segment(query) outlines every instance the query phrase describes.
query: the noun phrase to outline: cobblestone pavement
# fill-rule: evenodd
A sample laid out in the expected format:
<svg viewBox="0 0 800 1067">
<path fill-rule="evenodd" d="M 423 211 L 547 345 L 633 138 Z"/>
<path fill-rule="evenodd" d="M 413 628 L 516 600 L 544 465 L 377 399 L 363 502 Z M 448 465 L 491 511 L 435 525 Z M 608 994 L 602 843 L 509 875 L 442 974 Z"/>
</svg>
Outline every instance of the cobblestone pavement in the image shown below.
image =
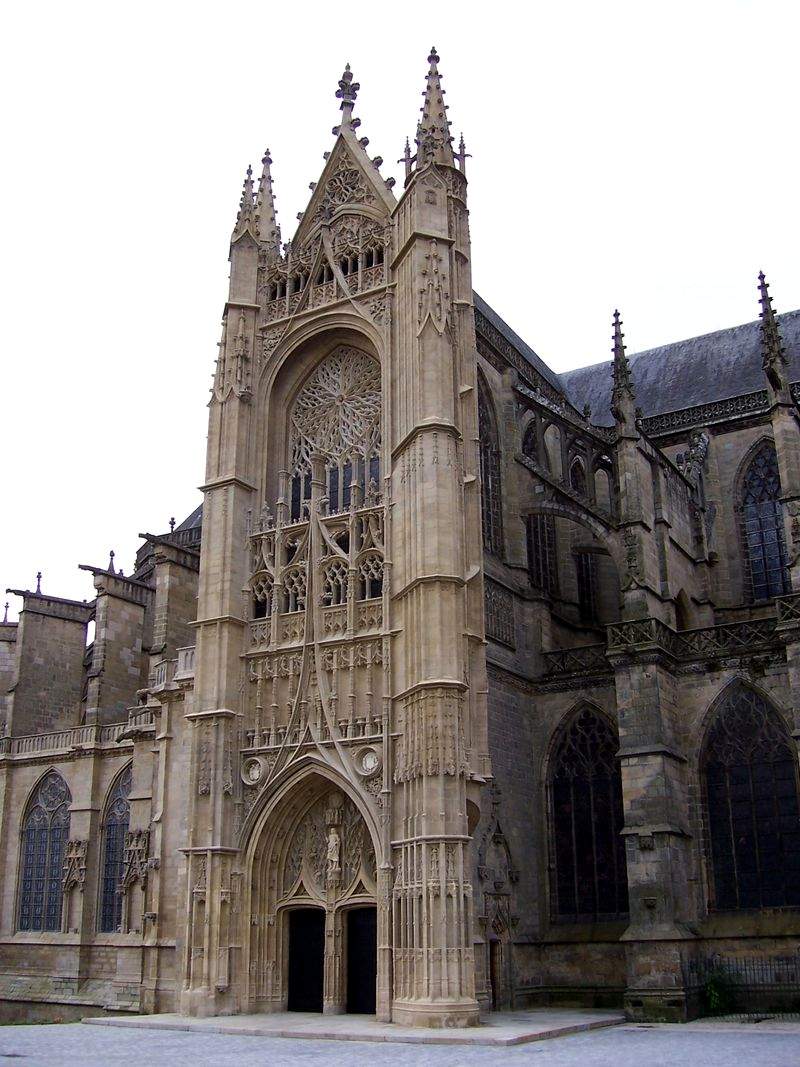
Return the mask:
<svg viewBox="0 0 800 1067">
<path fill-rule="evenodd" d="M 257 1067 L 384 1067 L 462 1067 L 508 1065 L 604 1067 L 736 1067 L 800 1067 L 800 1027 L 759 1031 L 746 1026 L 714 1027 L 639 1027 L 630 1025 L 509 1048 L 388 1044 L 252 1037 L 86 1026 L 78 1024 L 0 1026 L 0 1063 L 18 1061 L 21 1067 L 119 1067 L 135 1063 L 149 1067 Z"/>
</svg>

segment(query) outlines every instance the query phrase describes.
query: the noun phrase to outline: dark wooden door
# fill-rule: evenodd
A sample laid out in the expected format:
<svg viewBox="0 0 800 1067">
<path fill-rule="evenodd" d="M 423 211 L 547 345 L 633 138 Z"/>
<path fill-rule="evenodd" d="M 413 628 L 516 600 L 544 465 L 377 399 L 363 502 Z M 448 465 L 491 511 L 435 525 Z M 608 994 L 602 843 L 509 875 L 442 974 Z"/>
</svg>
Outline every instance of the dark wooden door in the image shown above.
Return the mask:
<svg viewBox="0 0 800 1067">
<path fill-rule="evenodd" d="M 289 912 L 288 1011 L 321 1012 L 323 1007 L 324 940 L 325 914 L 321 909 L 305 908 Z"/>
<path fill-rule="evenodd" d="M 347 914 L 347 1013 L 374 1014 L 376 1009 L 377 944 L 376 915 L 376 907 L 363 907 L 350 910 Z"/>
</svg>

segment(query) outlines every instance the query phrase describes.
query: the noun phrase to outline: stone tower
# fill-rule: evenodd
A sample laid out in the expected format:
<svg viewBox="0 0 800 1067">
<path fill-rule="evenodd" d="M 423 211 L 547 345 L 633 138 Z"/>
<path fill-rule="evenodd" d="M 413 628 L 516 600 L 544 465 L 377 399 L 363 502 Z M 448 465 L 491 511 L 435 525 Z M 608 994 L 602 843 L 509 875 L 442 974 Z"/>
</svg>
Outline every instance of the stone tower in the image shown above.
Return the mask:
<svg viewBox="0 0 800 1067">
<path fill-rule="evenodd" d="M 407 144 L 405 188 L 398 201 L 352 114 L 358 88 L 348 67 L 339 83 L 341 124 L 293 240 L 281 248 L 268 152 L 257 191 L 249 169 L 231 242 L 230 285 L 210 406 L 197 624 L 196 688 L 191 723 L 183 1009 L 196 1015 L 319 1006 L 329 1013 L 375 1006 L 380 1019 L 433 1026 L 477 1023 L 473 945 L 471 834 L 478 819 L 480 790 L 488 771 L 475 345 L 464 149 L 454 155 L 435 53 L 432 49 L 413 156 Z"/>
</svg>

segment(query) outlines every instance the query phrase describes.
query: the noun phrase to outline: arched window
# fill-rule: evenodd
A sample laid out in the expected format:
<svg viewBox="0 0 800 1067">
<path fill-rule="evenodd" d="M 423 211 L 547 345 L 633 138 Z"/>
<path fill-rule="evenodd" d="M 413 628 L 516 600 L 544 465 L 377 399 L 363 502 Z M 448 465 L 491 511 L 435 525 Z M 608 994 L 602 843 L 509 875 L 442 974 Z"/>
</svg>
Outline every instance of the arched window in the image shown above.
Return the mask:
<svg viewBox="0 0 800 1067">
<path fill-rule="evenodd" d="M 537 431 L 537 421 L 535 418 L 529 425 L 524 435 L 522 449 L 524 455 L 535 461 L 539 462 L 539 451 Z"/>
<path fill-rule="evenodd" d="M 623 819 L 621 776 L 616 757 L 619 741 L 616 731 L 604 717 L 589 708 L 584 708 L 572 717 L 562 735 L 552 761 L 550 775 L 550 793 L 553 871 L 551 910 L 554 919 L 589 922 L 618 919 L 628 915 L 628 896 L 624 846 L 621 834 Z"/>
<path fill-rule="evenodd" d="M 125 838 L 129 828 L 130 814 L 129 798 L 131 787 L 131 767 L 129 764 L 118 777 L 108 797 L 102 828 L 102 846 L 100 932 L 114 932 L 119 929 L 121 922 L 122 897 L 120 891 L 123 869 L 123 857 Z"/>
<path fill-rule="evenodd" d="M 569 471 L 569 479 L 571 488 L 581 496 L 586 497 L 586 474 L 584 465 L 582 460 L 576 457 L 571 463 Z"/>
<path fill-rule="evenodd" d="M 39 784 L 29 802 L 23 819 L 22 838 L 22 861 L 20 885 L 19 930 L 58 931 L 61 927 L 63 862 L 66 844 L 69 836 L 71 794 L 63 778 L 56 771 L 49 771 Z"/>
<path fill-rule="evenodd" d="M 349 510 L 357 486 L 359 507 L 363 505 L 373 481 L 376 489 L 380 485 L 381 409 L 381 371 L 378 362 L 360 350 L 347 346 L 340 346 L 319 364 L 295 400 L 290 417 L 290 517 L 292 522 L 307 519 L 311 493 L 311 459 L 314 454 L 324 457 L 326 469 L 327 514 Z"/>
<path fill-rule="evenodd" d="M 483 384 L 479 382 L 478 399 L 478 420 L 480 460 L 482 517 L 483 540 L 485 549 L 497 555 L 502 554 L 502 510 L 499 439 L 490 401 L 486 395 Z"/>
<path fill-rule="evenodd" d="M 741 481 L 739 506 L 746 574 L 748 583 L 747 592 L 752 600 L 758 601 L 790 592 L 784 536 L 780 479 L 775 448 L 771 442 L 764 442 L 750 462 Z"/>
<path fill-rule="evenodd" d="M 558 592 L 558 577 L 556 547 L 555 521 L 552 515 L 535 514 L 529 516 L 527 526 L 528 558 L 529 575 L 532 586 L 536 589 L 549 594 Z"/>
<path fill-rule="evenodd" d="M 701 767 L 710 851 L 711 883 L 711 907 L 718 910 L 731 910 L 791 906 L 800 906 L 800 801 L 798 795 L 797 757 L 790 737 L 779 714 L 759 695 L 747 687 L 736 684 L 724 698 L 713 719 L 702 750 Z"/>
<path fill-rule="evenodd" d="M 579 617 L 582 622 L 593 624 L 598 623 L 598 590 L 597 557 L 593 551 L 579 550 L 574 553 L 577 583 Z"/>
</svg>

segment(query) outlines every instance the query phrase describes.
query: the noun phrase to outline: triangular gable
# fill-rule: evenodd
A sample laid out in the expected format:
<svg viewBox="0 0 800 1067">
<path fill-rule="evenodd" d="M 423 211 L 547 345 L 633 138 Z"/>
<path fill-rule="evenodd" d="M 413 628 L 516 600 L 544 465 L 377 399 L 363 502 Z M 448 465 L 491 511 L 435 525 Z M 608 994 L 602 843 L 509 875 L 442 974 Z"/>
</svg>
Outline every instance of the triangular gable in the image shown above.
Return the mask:
<svg viewBox="0 0 800 1067">
<path fill-rule="evenodd" d="M 354 209 L 375 219 L 387 218 L 396 207 L 396 199 L 381 177 L 351 128 L 347 126 L 341 129 L 301 220 L 292 243 L 294 248 L 303 245 L 323 222 L 328 222 L 347 209 Z"/>
</svg>

